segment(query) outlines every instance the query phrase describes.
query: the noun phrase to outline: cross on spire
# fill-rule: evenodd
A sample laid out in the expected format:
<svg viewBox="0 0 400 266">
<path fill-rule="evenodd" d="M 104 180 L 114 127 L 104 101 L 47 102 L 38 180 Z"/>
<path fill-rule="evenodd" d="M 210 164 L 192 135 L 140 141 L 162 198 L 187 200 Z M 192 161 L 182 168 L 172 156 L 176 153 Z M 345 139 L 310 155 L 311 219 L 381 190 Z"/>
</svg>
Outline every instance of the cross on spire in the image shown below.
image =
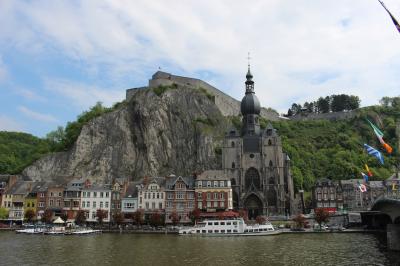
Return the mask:
<svg viewBox="0 0 400 266">
<path fill-rule="evenodd" d="M 250 68 L 250 61 L 251 57 L 250 56 L 250 52 L 248 52 L 247 61 L 248 59 L 248 68 Z"/>
</svg>

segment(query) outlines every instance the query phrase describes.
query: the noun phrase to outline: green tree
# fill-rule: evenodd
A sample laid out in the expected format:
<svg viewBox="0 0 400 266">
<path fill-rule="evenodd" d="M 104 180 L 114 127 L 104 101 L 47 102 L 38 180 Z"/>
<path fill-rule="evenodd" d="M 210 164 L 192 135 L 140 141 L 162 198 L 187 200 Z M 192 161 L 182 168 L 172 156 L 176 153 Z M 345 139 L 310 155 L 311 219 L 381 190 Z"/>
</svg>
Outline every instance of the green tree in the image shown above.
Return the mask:
<svg viewBox="0 0 400 266">
<path fill-rule="evenodd" d="M 330 110 L 330 100 L 329 96 L 325 97 L 326 98 L 321 97 L 317 100 L 317 104 L 316 102 L 318 112 L 323 113 L 328 113 Z"/>
<path fill-rule="evenodd" d="M 9 213 L 9 212 L 6 208 L 2 207 L 0 207 L 0 219 L 8 219 Z"/>
</svg>

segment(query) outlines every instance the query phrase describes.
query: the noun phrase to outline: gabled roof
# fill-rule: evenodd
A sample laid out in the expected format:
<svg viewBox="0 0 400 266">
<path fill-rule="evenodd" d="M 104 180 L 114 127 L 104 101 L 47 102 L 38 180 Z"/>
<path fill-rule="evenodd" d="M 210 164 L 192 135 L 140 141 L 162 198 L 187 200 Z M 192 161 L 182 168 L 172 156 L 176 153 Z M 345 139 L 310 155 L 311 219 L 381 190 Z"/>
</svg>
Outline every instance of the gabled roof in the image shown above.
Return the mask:
<svg viewBox="0 0 400 266">
<path fill-rule="evenodd" d="M 17 181 L 6 193 L 6 194 L 17 195 L 25 195 L 29 193 L 33 185 L 33 182 L 31 181 Z"/>
<path fill-rule="evenodd" d="M 227 178 L 223 170 L 209 170 L 205 171 L 197 176 L 197 180 L 229 180 L 228 176 Z"/>
<path fill-rule="evenodd" d="M 137 198 L 138 196 L 138 190 L 137 186 L 141 184 L 141 182 L 133 182 L 128 185 L 126 192 L 123 196 L 123 198 Z"/>
<path fill-rule="evenodd" d="M 189 189 L 194 187 L 195 178 L 192 176 L 185 177 L 179 176 L 178 177 L 174 176 L 170 176 L 170 177 L 166 179 L 166 188 L 169 189 L 175 186 L 176 182 L 179 180 L 183 181 Z"/>
</svg>

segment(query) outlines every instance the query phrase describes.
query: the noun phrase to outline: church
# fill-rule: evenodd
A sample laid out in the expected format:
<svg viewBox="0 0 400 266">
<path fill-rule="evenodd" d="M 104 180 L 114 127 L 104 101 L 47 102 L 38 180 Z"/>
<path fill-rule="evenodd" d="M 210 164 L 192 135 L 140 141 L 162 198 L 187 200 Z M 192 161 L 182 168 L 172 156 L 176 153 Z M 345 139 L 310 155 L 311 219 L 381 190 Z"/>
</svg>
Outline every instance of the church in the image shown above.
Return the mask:
<svg viewBox="0 0 400 266">
<path fill-rule="evenodd" d="M 293 210 L 294 191 L 292 178 L 290 170 L 290 158 L 282 150 L 281 140 L 276 131 L 270 123 L 265 129 L 260 129 L 260 116 L 261 108 L 259 100 L 255 94 L 253 77 L 249 68 L 246 76 L 245 89 L 246 87 L 245 95 L 241 102 L 242 126 L 241 130 L 233 129 L 229 130 L 225 136 L 222 151 L 222 166 L 225 175 L 231 179 L 234 209 L 247 209 L 249 219 L 255 219 L 258 215 L 277 216 L 281 216 L 291 214 Z"/>
</svg>

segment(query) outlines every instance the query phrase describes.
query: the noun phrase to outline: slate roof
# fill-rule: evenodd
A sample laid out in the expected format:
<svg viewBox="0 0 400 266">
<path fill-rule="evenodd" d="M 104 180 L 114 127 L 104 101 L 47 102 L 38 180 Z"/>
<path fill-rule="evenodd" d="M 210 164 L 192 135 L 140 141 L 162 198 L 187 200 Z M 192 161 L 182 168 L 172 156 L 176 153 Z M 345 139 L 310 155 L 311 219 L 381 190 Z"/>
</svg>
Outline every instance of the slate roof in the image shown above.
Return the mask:
<svg viewBox="0 0 400 266">
<path fill-rule="evenodd" d="M 33 184 L 33 182 L 31 181 L 17 181 L 9 190 L 8 188 L 7 194 L 18 195 L 16 194 L 24 195 L 29 193 Z"/>
<path fill-rule="evenodd" d="M 198 174 L 197 180 L 229 180 L 229 178 L 225 176 L 225 174 L 223 170 L 209 170 L 205 171 L 199 175 Z"/>
<path fill-rule="evenodd" d="M 137 186 L 141 184 L 141 182 L 133 182 L 128 185 L 126 192 L 123 196 L 123 198 L 137 198 L 138 196 L 138 190 Z"/>
<path fill-rule="evenodd" d="M 195 179 L 193 176 L 186 177 L 176 176 L 169 176 L 171 177 L 167 177 L 166 182 L 166 188 L 168 189 L 172 189 L 176 182 L 181 179 L 187 185 L 189 189 L 194 187 Z"/>
</svg>

